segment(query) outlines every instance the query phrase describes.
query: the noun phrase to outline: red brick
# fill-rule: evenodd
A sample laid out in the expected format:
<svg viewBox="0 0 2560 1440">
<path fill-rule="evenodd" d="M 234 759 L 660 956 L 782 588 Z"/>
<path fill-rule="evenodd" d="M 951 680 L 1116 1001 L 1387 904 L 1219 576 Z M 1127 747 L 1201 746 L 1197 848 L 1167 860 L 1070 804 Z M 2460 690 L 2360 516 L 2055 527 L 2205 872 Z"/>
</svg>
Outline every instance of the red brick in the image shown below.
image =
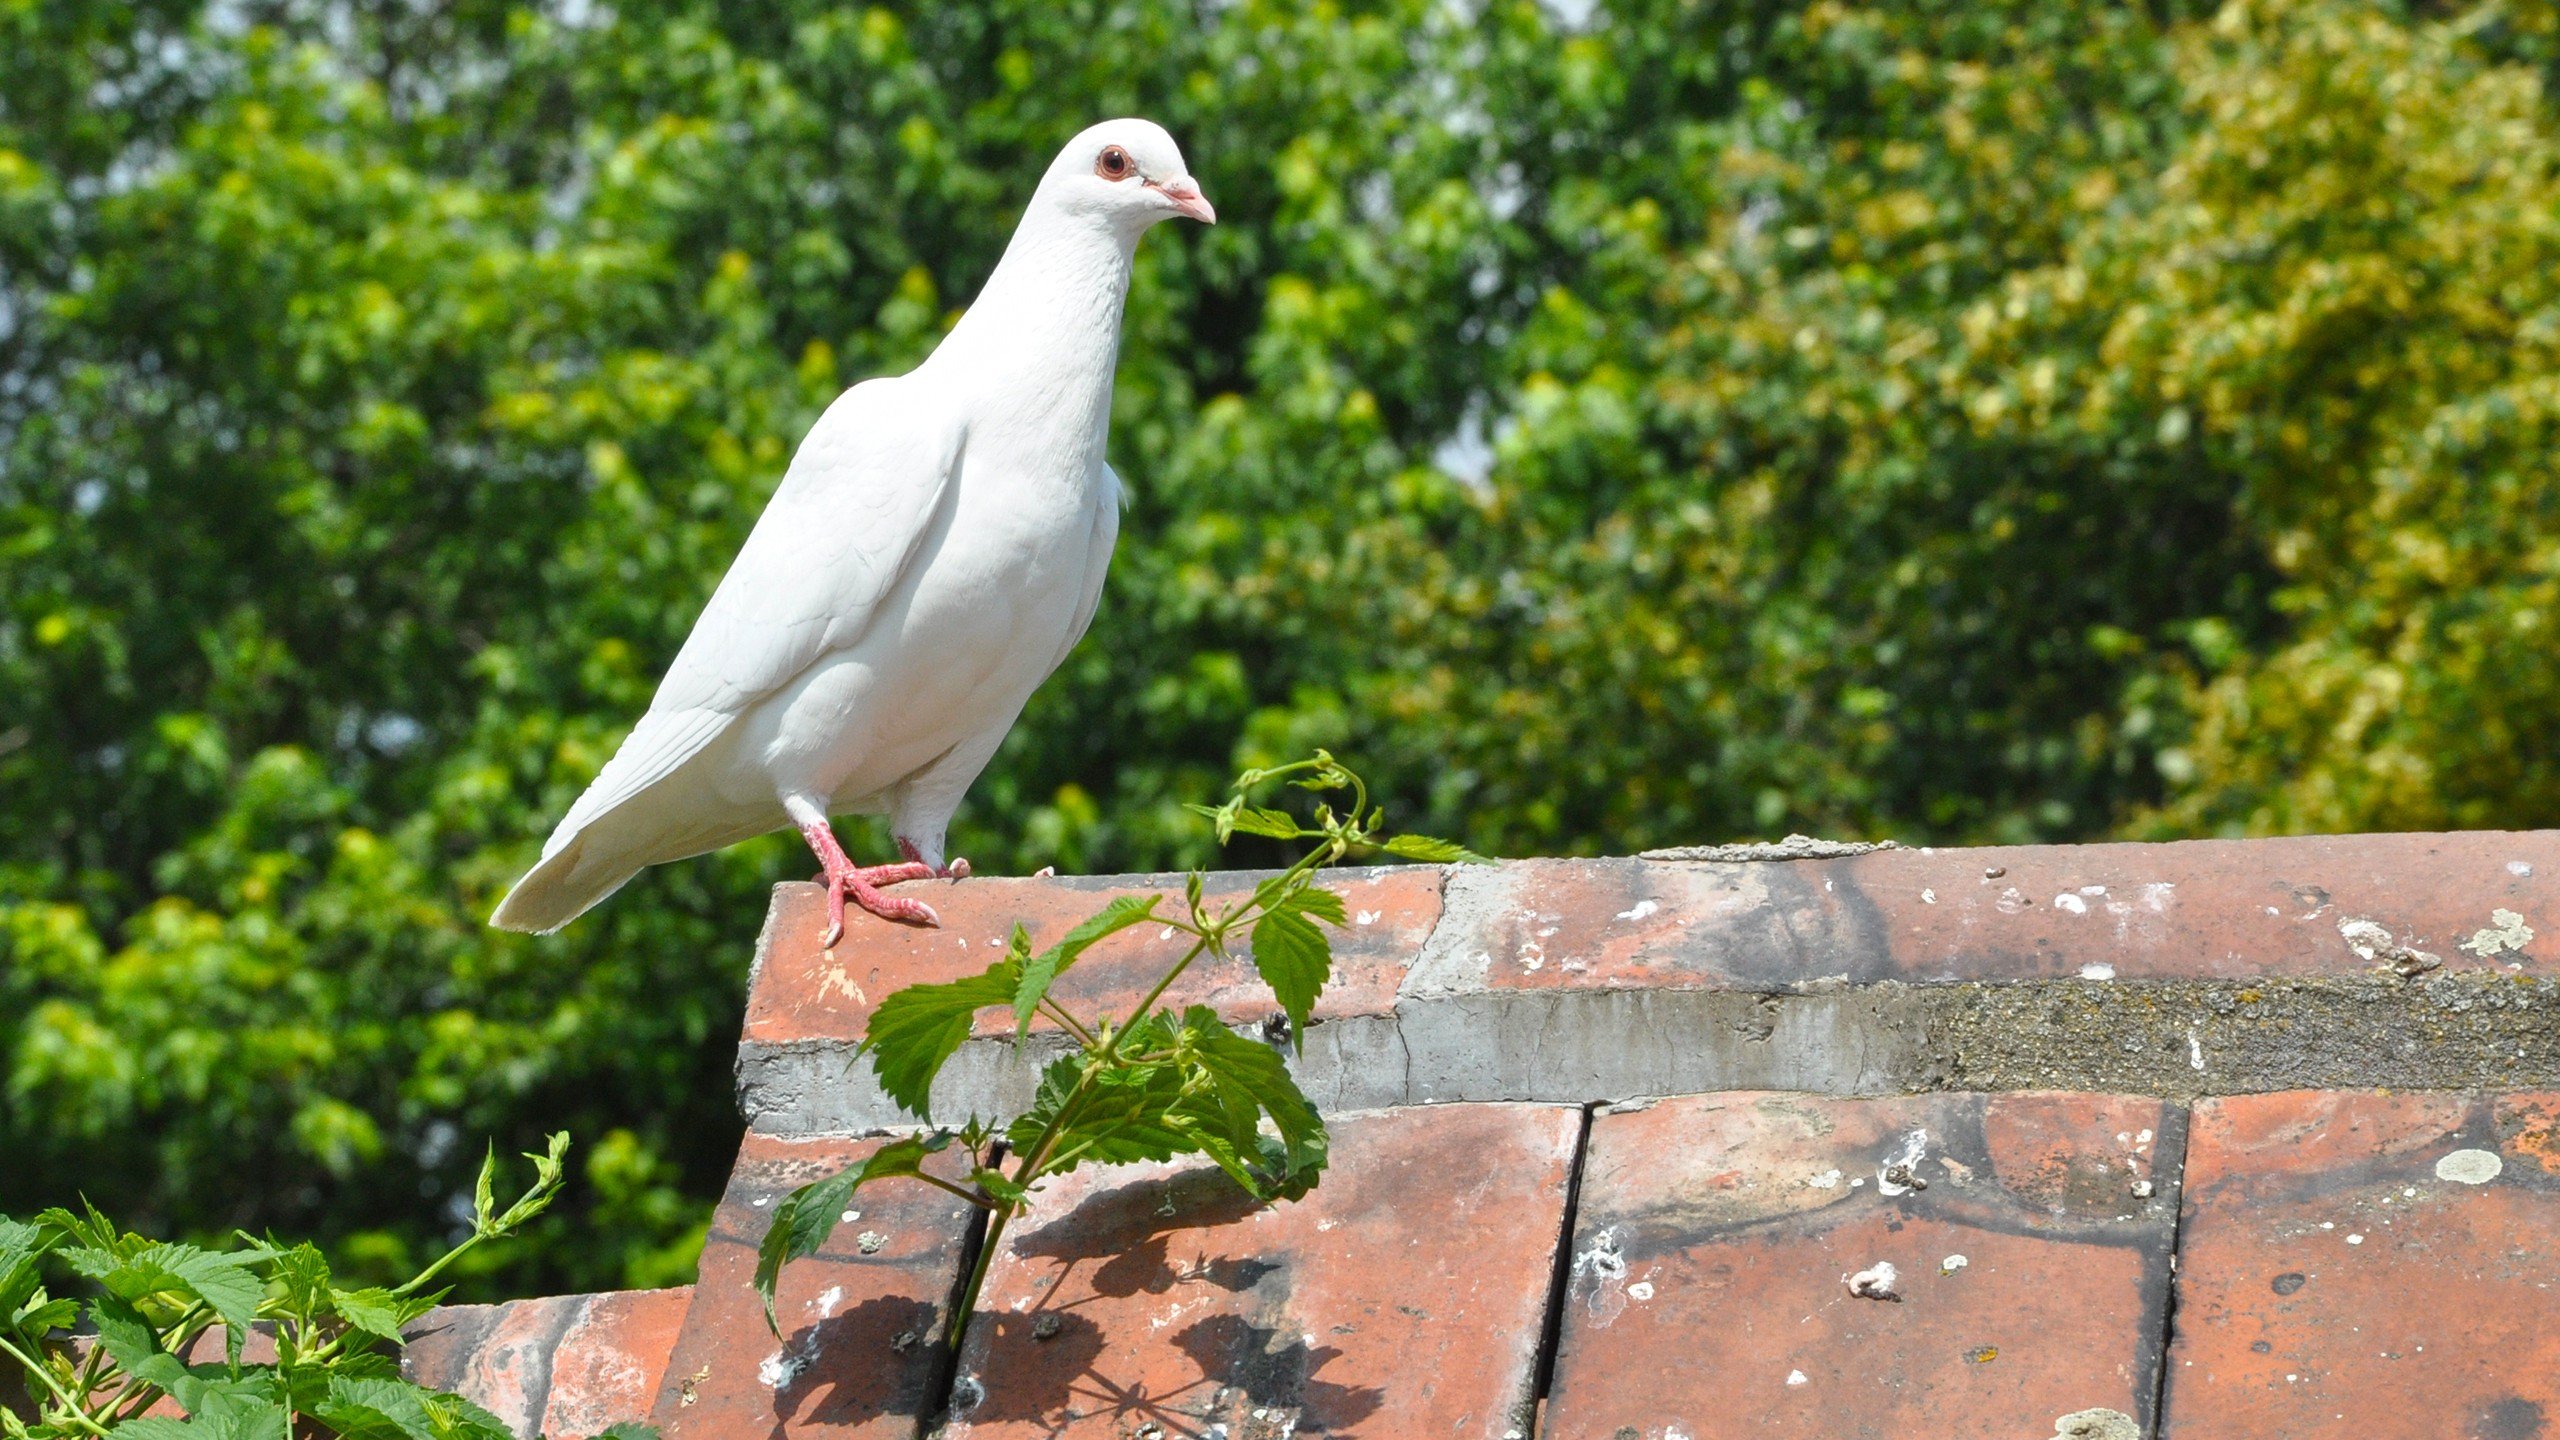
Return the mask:
<svg viewBox="0 0 2560 1440">
<path fill-rule="evenodd" d="M 496 1305 L 439 1307 L 410 1328 L 403 1369 L 410 1379 L 429 1388 L 460 1394 L 493 1413 L 518 1435 L 538 1434 L 550 1383 L 553 1353 L 588 1297 L 560 1296 L 515 1301 Z"/>
<path fill-rule="evenodd" d="M 2484 1097 L 2300 1091 L 2207 1101 L 2196 1109 L 2164 1436 L 2180 1439 L 2522 1440 L 2560 1432 L 2560 1323 L 2554 1322 L 2553 1257 L 2560 1252 L 2560 1180 L 2550 1158 L 2560 1146 L 2560 1095 Z M 2497 1175 L 2481 1184 L 2440 1177 L 2438 1167 L 2459 1150 L 2498 1157 Z"/>
<path fill-rule="evenodd" d="M 905 887 L 938 909 L 941 929 L 896 925 L 861 913 L 848 916 L 846 934 L 832 950 L 822 950 L 823 891 L 814 884 L 778 885 L 758 954 L 744 1037 L 749 1044 L 859 1038 L 877 1001 L 907 984 L 955 979 L 981 971 L 998 959 L 1015 923 L 1024 923 L 1036 945 L 1047 946 L 1120 894 L 1158 894 L 1177 912 L 1182 902 L 1180 876 L 1025 879 L 985 878 Z M 1430 867 L 1388 867 L 1336 872 L 1324 884 L 1343 897 L 1352 922 L 1335 936 L 1335 973 L 1315 1012 L 1320 1017 L 1384 1013 L 1439 915 L 1443 871 Z M 1076 1015 L 1125 1014 L 1187 946 L 1189 937 L 1144 924 L 1111 938 L 1087 953 L 1051 992 Z M 1224 965 L 1204 958 L 1166 995 L 1167 1004 L 1212 1004 L 1232 1023 L 1258 1019 L 1278 1009 L 1248 960 L 1241 955 Z M 1233 900 L 1247 892 L 1259 875 L 1231 872 L 1210 877 L 1209 898 Z M 990 1011 L 978 1020 L 981 1035 L 1010 1033 L 1011 1016 Z"/>
<path fill-rule="evenodd" d="M 2081 1094 L 1938 1095 L 1846 1100 L 1787 1094 L 1741 1093 L 1682 1098 L 1596 1117 L 1588 1146 L 1557 1360 L 1541 1436 L 1556 1440 L 1788 1436 L 2016 1440 L 2063 1416 L 2104 1409 L 2147 1423 L 2167 1297 L 2182 1112 L 2157 1100 Z M 1899 1301 L 1853 1297 L 1844 1279 L 1884 1261 L 1899 1270 Z M 1886 1196 L 1885 1172 L 1925 1132 L 1913 1172 L 1928 1188 Z"/>
<path fill-rule="evenodd" d="M 2447 971 L 2495 969 L 2559 976 L 2560 831 L 2535 831 L 1888 851 L 1838 859 L 1724 863 L 1536 859 L 1465 875 L 1471 896 L 1433 946 L 1451 972 L 1429 978 L 1459 988 L 1782 988 L 1829 976 L 1859 981 L 2011 980 L 2082 975 L 2130 980 L 2339 975 L 2379 971 L 2389 956 L 2356 921 L 2375 925 L 2389 942 L 2433 953 Z M 2464 950 L 2502 908 L 2516 913 L 2539 937 L 2521 952 Z"/>
<path fill-rule="evenodd" d="M 1536 1356 L 1580 1118 L 1572 1108 L 1505 1104 L 1415 1108 L 1335 1119 L 1331 1168 L 1315 1193 L 1296 1203 L 1257 1209 L 1214 1169 L 1147 1166 L 1085 1169 L 1051 1185 L 1003 1245 L 964 1349 L 962 1398 L 947 1434 L 958 1437 L 1288 1436 L 1495 1437 L 1526 1427 Z"/>
<path fill-rule="evenodd" d="M 547 1440 L 585 1440 L 620 1422 L 645 1420 L 650 1414 L 692 1294 L 691 1287 L 619 1292 L 587 1297 L 553 1354 L 542 1431 Z"/>
<path fill-rule="evenodd" d="M 859 1218 L 840 1225 L 822 1252 L 785 1269 L 778 1297 L 782 1339 L 770 1332 L 751 1279 L 774 1204 L 792 1189 L 865 1158 L 884 1142 L 840 1139 L 783 1140 L 751 1134 L 746 1138 L 705 1247 L 696 1286 L 651 1416 L 669 1440 L 727 1440 L 750 1436 L 912 1437 L 941 1397 L 932 1392 L 946 1308 L 957 1283 L 964 1238 L 974 1225 L 973 1209 L 947 1193 L 912 1182 L 888 1181 L 857 1193 L 850 1207 Z"/>
</svg>

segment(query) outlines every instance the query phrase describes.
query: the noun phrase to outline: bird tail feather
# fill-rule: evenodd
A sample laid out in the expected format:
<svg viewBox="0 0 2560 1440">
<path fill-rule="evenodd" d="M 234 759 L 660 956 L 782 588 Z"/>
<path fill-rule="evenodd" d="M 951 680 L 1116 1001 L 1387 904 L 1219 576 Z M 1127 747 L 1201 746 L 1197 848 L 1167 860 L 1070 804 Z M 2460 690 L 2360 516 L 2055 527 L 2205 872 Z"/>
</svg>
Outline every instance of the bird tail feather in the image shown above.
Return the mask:
<svg viewBox="0 0 2560 1440">
<path fill-rule="evenodd" d="M 548 854 L 513 886 L 491 917 L 490 924 L 504 930 L 546 934 L 557 931 L 616 892 L 643 868 L 640 864 L 606 858 L 587 865 L 586 837 L 582 835 Z"/>
</svg>

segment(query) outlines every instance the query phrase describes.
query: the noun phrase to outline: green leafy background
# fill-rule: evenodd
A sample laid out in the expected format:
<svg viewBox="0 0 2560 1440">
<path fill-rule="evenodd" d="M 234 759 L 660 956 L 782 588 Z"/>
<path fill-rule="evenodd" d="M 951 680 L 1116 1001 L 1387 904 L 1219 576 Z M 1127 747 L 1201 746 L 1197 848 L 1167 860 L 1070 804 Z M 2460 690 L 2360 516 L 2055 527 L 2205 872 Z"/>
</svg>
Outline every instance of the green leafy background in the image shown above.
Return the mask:
<svg viewBox="0 0 2560 1440">
<path fill-rule="evenodd" d="M 765 887 L 810 868 L 787 835 L 651 874 L 559 938 L 501 937 L 478 922 L 630 721 L 810 419 L 843 384 L 914 362 L 983 279 L 1039 166 L 1082 123 L 1142 111 L 1175 130 L 1226 223 L 1149 239 L 1130 308 L 1111 451 L 1133 499 L 1102 617 L 979 784 L 954 838 L 981 869 L 1142 869 L 1214 862 L 1208 827 L 1186 812 L 1237 768 L 1328 745 L 1362 765 L 1407 825 L 1496 853 L 1604 852 L 1795 830 L 1944 842 L 2550 823 L 2559 793 L 2560 153 L 2550 4 L 1780 3 L 1711 0 L 810 4 L 0 0 L 0 1212 L 90 1196 L 146 1230 L 312 1234 L 356 1277 L 394 1275 L 455 1235 L 481 1148 L 574 1130 L 582 1181 L 523 1241 L 473 1254 L 477 1295 L 684 1280 L 736 1136 L 728 1071 Z"/>
</svg>

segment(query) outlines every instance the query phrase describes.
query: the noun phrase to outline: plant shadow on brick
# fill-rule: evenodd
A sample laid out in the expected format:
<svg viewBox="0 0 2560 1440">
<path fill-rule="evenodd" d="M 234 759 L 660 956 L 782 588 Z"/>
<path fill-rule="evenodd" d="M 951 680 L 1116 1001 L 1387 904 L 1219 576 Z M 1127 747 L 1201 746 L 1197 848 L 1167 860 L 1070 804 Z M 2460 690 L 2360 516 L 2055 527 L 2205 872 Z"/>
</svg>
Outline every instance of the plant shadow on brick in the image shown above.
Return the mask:
<svg viewBox="0 0 2560 1440">
<path fill-rule="evenodd" d="M 428 1287 L 453 1262 L 486 1242 L 511 1235 L 546 1210 L 563 1185 L 568 1135 L 555 1133 L 535 1162 L 534 1184 L 502 1212 L 496 1203 L 494 1151 L 480 1170 L 470 1234 L 396 1288 L 341 1288 L 317 1248 L 242 1235 L 242 1248 L 220 1251 L 126 1233 L 94 1208 L 48 1210 L 25 1222 L 0 1215 L 0 1357 L 16 1364 L 25 1392 L 17 1405 L 0 1403 L 0 1436 L 12 1440 L 310 1440 L 514 1440 L 505 1422 L 464 1398 L 403 1380 L 396 1356 L 404 1328 L 438 1304 L 446 1291 Z M 68 1273 L 95 1288 L 85 1301 L 51 1293 L 46 1279 Z M 629 1423 L 611 1428 L 597 1440 L 655 1440 L 655 1428 Z M 220 1359 L 188 1363 L 216 1324 L 225 1331 Z M 274 1361 L 253 1363 L 244 1358 L 253 1333 L 273 1342 Z"/>
<path fill-rule="evenodd" d="M 1031 1108 L 1004 1128 L 982 1119 L 889 1142 L 862 1164 L 795 1190 L 776 1207 L 754 1280 L 776 1333 L 775 1292 L 784 1265 L 819 1251 L 861 1185 L 897 1176 L 946 1189 L 989 1214 L 988 1231 L 949 1325 L 948 1343 L 956 1351 L 1004 1232 L 1042 1182 L 1088 1164 L 1207 1157 L 1257 1202 L 1298 1198 L 1315 1186 L 1327 1160 L 1326 1126 L 1271 1044 L 1232 1033 L 1209 1006 L 1157 1009 L 1163 994 L 1203 955 L 1226 960 L 1240 943 L 1286 1013 L 1291 1042 L 1301 1048 L 1310 1013 L 1332 971 L 1332 947 L 1323 927 L 1346 923 L 1342 898 L 1314 885 L 1318 870 L 1355 854 L 1376 853 L 1434 864 L 1483 860 L 1459 845 L 1426 837 L 1382 834 L 1384 816 L 1359 776 L 1320 749 L 1310 759 L 1241 775 L 1225 805 L 1189 807 L 1213 821 L 1221 845 L 1238 833 L 1312 845 L 1299 859 L 1226 908 L 1203 903 L 1203 873 L 1189 875 L 1181 913 L 1158 913 L 1165 896 L 1118 896 L 1048 949 L 1034 953 L 1026 929 L 1014 926 L 1005 957 L 978 976 L 902 988 L 879 1004 L 862 1043 L 886 1095 L 929 1124 L 928 1098 L 935 1077 L 968 1038 L 978 1011 L 1009 1006 L 1022 1039 L 1036 1014 L 1064 1029 L 1078 1047 L 1045 1068 Z M 1190 935 L 1191 944 L 1124 1019 L 1079 1020 L 1048 991 L 1093 945 L 1142 922 Z M 1348 799 L 1344 811 L 1321 801 L 1310 824 L 1251 802 L 1254 791 L 1273 782 Z M 929 1158 L 954 1151 L 966 1157 L 966 1171 L 951 1179 L 927 1170 Z"/>
</svg>

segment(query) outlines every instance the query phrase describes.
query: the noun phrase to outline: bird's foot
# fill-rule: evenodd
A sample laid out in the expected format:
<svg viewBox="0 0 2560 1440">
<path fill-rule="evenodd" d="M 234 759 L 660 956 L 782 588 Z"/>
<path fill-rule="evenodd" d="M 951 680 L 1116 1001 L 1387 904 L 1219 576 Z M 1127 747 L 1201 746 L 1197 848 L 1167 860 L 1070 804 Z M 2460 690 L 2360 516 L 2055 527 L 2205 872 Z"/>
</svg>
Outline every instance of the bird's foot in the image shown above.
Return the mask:
<svg viewBox="0 0 2560 1440">
<path fill-rule="evenodd" d="M 895 843 L 906 860 L 912 864 L 927 865 L 926 875 L 930 877 L 955 880 L 968 878 L 972 872 L 969 862 L 962 858 L 954 857 L 941 867 L 932 867 L 924 861 L 922 851 L 913 841 L 903 837 L 897 837 Z"/>
<path fill-rule="evenodd" d="M 932 868 L 911 862 L 867 867 L 851 867 L 821 877 L 828 887 L 829 927 L 824 944 L 831 948 L 841 937 L 848 900 L 885 920 L 938 928 L 939 915 L 922 901 L 884 894 L 881 887 L 905 881 L 932 877 Z"/>
<path fill-rule="evenodd" d="M 882 893 L 883 886 L 935 876 L 934 868 L 915 860 L 870 867 L 855 866 L 847 857 L 828 826 L 821 825 L 803 826 L 803 832 L 822 865 L 819 881 L 827 887 L 828 927 L 821 946 L 833 947 L 842 936 L 848 900 L 875 915 L 893 922 L 939 927 L 939 917 L 931 907 L 919 901 Z"/>
</svg>

